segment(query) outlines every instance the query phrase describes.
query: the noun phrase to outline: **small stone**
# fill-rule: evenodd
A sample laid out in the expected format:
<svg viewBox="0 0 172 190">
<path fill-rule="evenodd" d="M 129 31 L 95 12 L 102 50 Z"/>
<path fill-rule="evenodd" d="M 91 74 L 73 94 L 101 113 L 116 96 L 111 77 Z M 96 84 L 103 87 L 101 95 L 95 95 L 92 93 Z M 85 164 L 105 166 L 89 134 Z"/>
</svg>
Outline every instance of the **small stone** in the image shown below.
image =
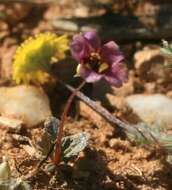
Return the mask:
<svg viewBox="0 0 172 190">
<path fill-rule="evenodd" d="M 126 100 L 127 105 L 133 110 L 136 115 L 138 115 L 141 120 L 149 124 L 154 125 L 152 124 L 156 125 L 170 129 L 171 127 L 172 129 L 172 99 L 171 99 L 166 96 L 161 94 L 157 94 L 151 95 L 139 94 L 141 95 L 132 95 L 127 97 Z"/>
<path fill-rule="evenodd" d="M 75 22 L 65 20 L 58 18 L 54 20 L 53 21 L 52 23 L 55 28 L 62 30 L 73 31 L 74 32 L 78 30 L 78 28 L 77 24 L 73 23 Z"/>
<path fill-rule="evenodd" d="M 43 91 L 41 88 L 33 87 L 35 86 L 25 85 L 19 85 L 21 86 L 11 87 L 0 87 L 0 95 L 1 93 L 0 100 L 0 115 L 7 117 L 21 120 L 27 127 L 30 127 L 35 126 L 39 124 L 52 115 L 50 108 L 49 100 L 47 96 Z"/>
</svg>

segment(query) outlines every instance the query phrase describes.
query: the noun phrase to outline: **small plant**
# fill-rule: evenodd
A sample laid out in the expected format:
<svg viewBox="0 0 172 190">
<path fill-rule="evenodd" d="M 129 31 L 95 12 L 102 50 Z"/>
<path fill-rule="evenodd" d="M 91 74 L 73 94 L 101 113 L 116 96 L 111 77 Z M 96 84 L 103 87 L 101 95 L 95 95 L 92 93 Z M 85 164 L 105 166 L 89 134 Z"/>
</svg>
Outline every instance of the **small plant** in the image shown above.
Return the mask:
<svg viewBox="0 0 172 190">
<path fill-rule="evenodd" d="M 167 55 L 171 55 L 172 53 L 172 44 L 169 44 L 168 41 L 164 40 L 162 40 L 163 47 L 161 48 L 161 52 Z"/>
<path fill-rule="evenodd" d="M 170 67 L 172 66 L 172 44 L 168 43 L 168 41 L 164 40 L 162 40 L 163 47 L 161 49 L 161 53 L 166 57 L 167 61 L 167 66 Z"/>
<path fill-rule="evenodd" d="M 25 142 L 24 146 L 21 143 L 21 146 L 29 155 L 38 159 L 38 160 L 42 160 L 46 158 L 47 155 L 53 156 L 52 154 L 52 150 L 54 147 L 56 138 L 58 134 L 60 122 L 57 118 L 53 117 L 50 117 L 45 120 L 44 124 L 43 133 L 40 139 L 36 141 L 35 140 L 25 136 L 23 136 L 16 134 L 13 135 L 13 138 L 18 141 Z M 67 136 L 62 138 L 62 146 L 61 144 L 62 149 L 61 160 L 65 162 L 67 162 L 71 160 L 78 155 L 78 153 L 82 151 L 86 146 L 88 142 L 89 138 L 89 134 L 85 132 L 84 132 L 73 135 Z"/>
<path fill-rule="evenodd" d="M 84 79 L 78 87 L 70 96 L 67 102 L 62 115 L 59 129 L 59 133 L 56 140 L 56 147 L 54 159 L 54 163 L 57 164 L 60 162 L 61 148 L 62 137 L 64 124 L 65 120 L 73 99 L 78 91 L 84 86 L 85 82 L 96 82 L 103 78 L 107 81 L 114 86 L 119 87 L 127 80 L 127 76 L 123 66 L 124 57 L 119 49 L 117 45 L 113 40 L 101 46 L 101 41 L 98 35 L 95 31 L 90 31 L 92 32 L 87 32 L 79 34 L 74 36 L 70 45 L 71 53 L 74 59 L 79 62 L 76 72 L 76 76 L 80 76 Z"/>
<path fill-rule="evenodd" d="M 68 147 L 66 147 L 66 143 L 64 143 L 63 133 L 64 123 L 69 110 L 73 99 L 78 91 L 84 86 L 85 82 L 95 82 L 103 78 L 116 87 L 120 87 L 127 79 L 126 71 L 125 71 L 123 62 L 124 56 L 115 42 L 111 41 L 103 45 L 102 45 L 99 37 L 95 31 L 90 31 L 92 32 L 87 32 L 74 36 L 70 44 L 70 47 L 73 58 L 79 63 L 76 72 L 76 76 L 80 76 L 84 79 L 77 89 L 72 93 L 67 102 L 62 115 L 60 123 L 55 127 L 59 129 L 56 133 L 56 138 L 49 144 L 48 141 L 52 138 L 48 138 L 45 140 L 47 133 L 43 137 L 45 143 L 45 141 L 50 145 L 55 145 L 55 149 L 54 153 L 53 160 L 56 165 L 62 160 L 66 159 L 63 153 L 67 151 L 64 147 L 68 148 L 68 157 L 72 149 Z M 44 34 L 40 34 L 34 37 L 27 40 L 17 49 L 16 54 L 14 58 L 13 71 L 13 78 L 16 82 L 18 84 L 22 82 L 26 83 L 33 82 L 38 82 L 42 83 L 46 80 L 46 76 L 52 74 L 51 65 L 59 60 L 65 58 L 65 51 L 69 49 L 67 36 L 58 36 L 52 33 L 46 33 Z M 82 148 L 77 149 L 81 151 L 85 146 L 88 139 L 88 135 L 85 134 L 76 136 L 65 137 L 65 142 L 67 142 L 67 139 L 76 139 L 75 141 L 71 141 L 74 151 L 75 152 L 79 152 L 73 147 L 77 147 L 75 143 L 76 141 L 80 144 Z M 27 147 L 27 150 L 38 155 L 41 151 L 47 154 L 49 153 L 45 151 L 46 146 L 41 148 L 34 145 L 34 143 L 29 140 L 30 147 Z M 86 139 L 83 141 L 78 139 Z M 87 138 L 82 138 L 85 136 Z M 81 144 L 85 144 L 84 146 Z"/>
<path fill-rule="evenodd" d="M 127 124 L 112 115 L 104 108 L 100 106 L 80 92 L 80 89 L 84 86 L 86 82 L 91 83 L 104 79 L 111 85 L 118 87 L 122 86 L 127 80 L 127 75 L 124 62 L 124 57 L 117 44 L 113 41 L 101 45 L 101 41 L 98 35 L 94 30 L 90 32 L 85 32 L 74 36 L 69 46 L 67 36 L 57 36 L 53 33 L 41 34 L 24 42 L 22 46 L 18 48 L 14 59 L 13 70 L 13 79 L 17 82 L 15 83 L 43 82 L 47 75 L 54 75 L 51 65 L 55 62 L 65 57 L 65 52 L 70 48 L 72 56 L 78 63 L 75 76 L 83 78 L 83 80 L 79 86 L 75 89 L 59 79 L 57 80 L 72 92 L 65 105 L 60 121 L 54 117 L 47 120 L 44 125 L 44 133 L 40 142 L 33 142 L 32 139 L 25 138 L 25 141 L 28 141 L 28 145 L 22 146 L 29 154 L 40 160 L 35 170 L 31 174 L 35 173 L 50 156 L 53 161 L 54 165 L 58 165 L 62 161 L 67 161 L 78 155 L 78 153 L 86 147 L 90 134 L 84 133 L 75 134 L 71 136 L 63 137 L 63 132 L 65 121 L 73 100 L 76 95 L 94 110 L 102 116 L 113 125 L 117 125 L 125 131 L 129 138 L 133 139 L 137 142 L 144 144 L 149 143 L 157 143 L 165 149 L 171 149 L 171 137 L 163 132 L 154 130 L 144 124 L 133 125 Z M 172 52 L 171 47 L 165 44 L 168 53 Z"/>
<path fill-rule="evenodd" d="M 23 42 L 22 45 L 17 48 L 16 53 L 14 57 L 13 70 L 13 78 L 16 82 L 18 84 L 23 82 L 24 83 L 34 82 L 41 83 L 45 81 L 47 77 L 48 74 L 50 73 L 52 64 L 65 57 L 65 52 L 69 49 L 68 44 L 68 39 L 66 35 L 60 36 L 55 35 L 57 34 L 51 33 L 47 33 L 43 34 L 43 33 L 31 38 L 30 38 Z"/>
</svg>

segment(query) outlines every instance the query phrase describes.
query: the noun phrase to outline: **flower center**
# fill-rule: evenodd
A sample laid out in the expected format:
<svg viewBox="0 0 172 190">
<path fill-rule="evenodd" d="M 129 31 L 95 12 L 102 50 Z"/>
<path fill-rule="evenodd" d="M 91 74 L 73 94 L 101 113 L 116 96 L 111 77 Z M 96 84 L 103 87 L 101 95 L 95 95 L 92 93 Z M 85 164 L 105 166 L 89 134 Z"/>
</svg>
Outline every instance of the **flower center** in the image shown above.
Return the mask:
<svg viewBox="0 0 172 190">
<path fill-rule="evenodd" d="M 104 73 L 109 70 L 109 65 L 107 63 L 103 62 L 99 53 L 93 52 L 92 52 L 89 58 L 88 58 L 83 62 L 85 62 L 85 66 L 90 69 L 94 70 L 95 72 L 103 74 Z"/>
</svg>

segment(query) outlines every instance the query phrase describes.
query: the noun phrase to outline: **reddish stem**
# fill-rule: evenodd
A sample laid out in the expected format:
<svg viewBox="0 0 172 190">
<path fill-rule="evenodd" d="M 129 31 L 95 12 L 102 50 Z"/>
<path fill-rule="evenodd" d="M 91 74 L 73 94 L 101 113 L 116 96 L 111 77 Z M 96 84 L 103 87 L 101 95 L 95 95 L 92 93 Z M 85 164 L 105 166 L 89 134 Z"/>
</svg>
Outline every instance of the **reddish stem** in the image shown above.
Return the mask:
<svg viewBox="0 0 172 190">
<path fill-rule="evenodd" d="M 55 152 L 53 160 L 56 165 L 58 165 L 60 161 L 61 157 L 61 143 L 63 135 L 63 131 L 66 118 L 70 108 L 73 100 L 78 91 L 80 91 L 80 89 L 84 86 L 85 82 L 86 81 L 82 81 L 80 85 L 75 89 L 69 97 L 65 105 L 64 110 L 61 117 L 61 120 L 58 132 L 56 139 L 56 143 Z"/>
</svg>

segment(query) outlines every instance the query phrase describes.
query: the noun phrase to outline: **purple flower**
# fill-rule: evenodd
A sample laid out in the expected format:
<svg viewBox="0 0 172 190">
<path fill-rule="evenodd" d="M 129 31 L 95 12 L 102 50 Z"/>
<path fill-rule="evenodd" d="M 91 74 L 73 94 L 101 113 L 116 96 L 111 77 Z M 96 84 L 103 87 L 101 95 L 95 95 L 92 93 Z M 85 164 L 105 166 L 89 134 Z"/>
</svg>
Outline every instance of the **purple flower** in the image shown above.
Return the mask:
<svg viewBox="0 0 172 190">
<path fill-rule="evenodd" d="M 99 37 L 95 31 L 90 31 L 92 32 L 87 32 L 77 35 L 74 36 L 72 41 L 71 44 L 71 51 L 72 55 L 79 63 L 78 67 L 77 68 L 77 74 L 86 80 L 86 82 L 95 82 L 103 78 L 113 85 L 117 87 L 120 87 L 127 79 L 127 75 L 123 66 L 122 60 L 123 61 L 124 60 L 124 56 L 123 55 L 120 51 L 118 45 L 113 41 L 111 41 L 101 46 L 101 42 Z"/>
</svg>

